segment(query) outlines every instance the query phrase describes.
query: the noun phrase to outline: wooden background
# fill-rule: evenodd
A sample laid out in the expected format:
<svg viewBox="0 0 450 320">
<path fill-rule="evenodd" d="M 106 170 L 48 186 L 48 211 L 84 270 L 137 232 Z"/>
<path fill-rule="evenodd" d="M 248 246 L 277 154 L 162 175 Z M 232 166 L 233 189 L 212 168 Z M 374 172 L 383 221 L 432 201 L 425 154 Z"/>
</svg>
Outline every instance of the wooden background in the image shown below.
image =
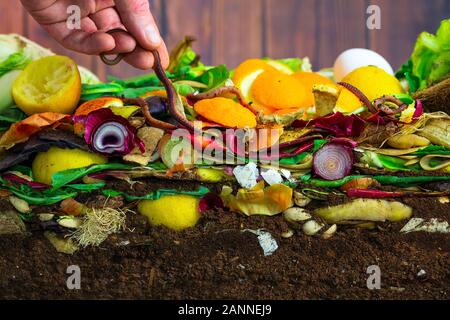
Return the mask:
<svg viewBox="0 0 450 320">
<path fill-rule="evenodd" d="M 309 56 L 315 69 L 331 66 L 339 53 L 347 48 L 358 47 L 372 48 L 386 57 L 396 69 L 410 56 L 417 35 L 424 30 L 435 32 L 441 19 L 450 18 L 450 0 L 150 0 L 152 11 L 158 21 L 162 33 L 170 49 L 186 34 L 193 35 L 198 39 L 195 48 L 202 56 L 204 61 L 209 64 L 226 63 L 229 67 L 234 67 L 246 58 L 266 56 L 277 58 L 303 56 Z M 52 40 L 22 8 L 18 0 L 0 0 L 0 12 L 1 18 L 0 33 L 19 33 L 61 54 L 72 56 L 78 63 L 91 69 L 104 79 L 107 73 L 126 78 L 143 72 L 124 64 L 112 68 L 104 66 L 98 58 L 78 54 L 65 50 Z M 380 5 L 381 11 L 381 30 L 370 30 L 366 29 L 367 7 L 372 4 Z"/>
</svg>

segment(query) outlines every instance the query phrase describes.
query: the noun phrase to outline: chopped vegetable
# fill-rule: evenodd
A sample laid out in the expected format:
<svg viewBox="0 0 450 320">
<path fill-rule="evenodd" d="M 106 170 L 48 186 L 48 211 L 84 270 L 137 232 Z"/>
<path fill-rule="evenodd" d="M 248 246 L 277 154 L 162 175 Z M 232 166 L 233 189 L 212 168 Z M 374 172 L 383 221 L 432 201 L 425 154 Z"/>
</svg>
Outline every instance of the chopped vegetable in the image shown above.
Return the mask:
<svg viewBox="0 0 450 320">
<path fill-rule="evenodd" d="M 427 122 L 425 126 L 419 130 L 416 134 L 426 138 L 434 144 L 450 148 L 450 119 L 432 119 Z"/>
<path fill-rule="evenodd" d="M 85 132 L 84 137 L 87 144 L 96 152 L 107 156 L 117 155 L 121 156 L 129 154 L 135 147 L 138 147 L 142 153 L 146 151 L 142 141 L 138 138 L 136 128 L 130 125 L 130 124 L 125 118 L 116 115 L 109 109 L 99 109 L 88 114 L 85 118 L 77 117 L 75 121 L 79 121 L 83 123 L 85 127 Z"/>
<path fill-rule="evenodd" d="M 221 196 L 226 206 L 230 208 L 231 210 L 242 213 L 249 216 L 252 215 L 263 215 L 272 216 L 280 213 L 291 207 L 292 207 L 292 200 L 293 190 L 289 187 L 282 184 L 278 184 L 265 188 L 264 187 L 264 181 L 260 181 L 255 187 L 249 190 L 245 189 L 240 189 L 235 196 L 232 193 L 232 189 L 228 187 L 223 188 Z"/>
<path fill-rule="evenodd" d="M 349 175 L 352 169 L 354 159 L 353 156 L 352 150 L 346 146 L 334 143 L 328 143 L 315 153 L 313 162 L 314 170 L 315 174 L 322 178 L 326 180 L 336 180 L 341 179 Z"/>
<path fill-rule="evenodd" d="M 8 149 L 19 143 L 27 141 L 31 136 L 46 128 L 51 127 L 55 128 L 59 123 L 68 121 L 70 117 L 67 115 L 59 113 L 45 112 L 46 113 L 36 114 L 31 116 L 19 122 L 12 125 L 9 130 L 2 135 L 0 139 L 0 147 Z"/>
<path fill-rule="evenodd" d="M 415 134 L 406 134 L 402 135 L 398 135 L 391 138 L 387 141 L 388 145 L 394 148 L 403 149 L 409 149 L 417 147 L 424 147 L 429 145 L 430 144 L 430 140 Z"/>
<path fill-rule="evenodd" d="M 375 222 L 394 221 L 392 222 L 401 221 L 410 218 L 412 214 L 412 208 L 409 207 L 399 202 L 393 202 L 384 200 L 364 199 L 357 199 L 341 205 L 316 209 L 314 213 L 326 220 L 327 223 L 335 224 L 342 224 L 363 221 L 371 221 Z"/>
</svg>

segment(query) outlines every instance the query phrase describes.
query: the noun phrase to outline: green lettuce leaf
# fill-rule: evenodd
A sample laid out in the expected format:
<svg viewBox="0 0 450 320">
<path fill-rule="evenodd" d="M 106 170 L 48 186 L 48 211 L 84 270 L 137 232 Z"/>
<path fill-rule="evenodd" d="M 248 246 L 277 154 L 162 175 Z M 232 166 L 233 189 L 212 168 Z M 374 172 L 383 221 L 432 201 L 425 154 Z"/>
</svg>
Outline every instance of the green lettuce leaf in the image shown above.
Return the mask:
<svg viewBox="0 0 450 320">
<path fill-rule="evenodd" d="M 131 170 L 137 166 L 133 165 L 118 163 L 108 163 L 106 164 L 93 165 L 93 166 L 67 170 L 55 173 L 52 177 L 52 190 L 56 190 L 62 187 L 67 185 L 72 182 L 90 174 L 95 173 L 106 170 Z"/>
<path fill-rule="evenodd" d="M 198 78 L 195 80 L 206 85 L 207 85 L 208 89 L 206 91 L 225 85 L 226 81 L 230 78 L 230 72 L 226 66 L 224 65 L 220 65 L 211 69 L 210 69 Z"/>
<path fill-rule="evenodd" d="M 442 80 L 450 74 L 450 19 L 446 19 L 441 22 L 440 26 L 435 35 L 426 32 L 422 32 L 417 39 L 413 52 L 408 62 L 402 66 L 396 74 L 397 78 L 404 79 L 408 82 L 410 89 L 412 93 L 425 88 L 433 84 Z"/>
<path fill-rule="evenodd" d="M 29 57 L 25 54 L 23 50 L 16 53 L 11 54 L 8 58 L 0 63 L 0 77 L 12 70 L 23 70 L 31 61 L 30 57 Z"/>
</svg>

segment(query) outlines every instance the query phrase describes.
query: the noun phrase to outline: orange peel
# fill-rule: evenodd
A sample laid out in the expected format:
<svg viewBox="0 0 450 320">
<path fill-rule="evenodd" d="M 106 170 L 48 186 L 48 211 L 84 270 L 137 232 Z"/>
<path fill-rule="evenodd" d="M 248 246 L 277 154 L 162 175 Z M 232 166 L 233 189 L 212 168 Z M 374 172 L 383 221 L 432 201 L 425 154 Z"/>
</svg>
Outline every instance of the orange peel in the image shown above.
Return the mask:
<svg viewBox="0 0 450 320">
<path fill-rule="evenodd" d="M 306 95 L 302 107 L 309 107 L 313 106 L 315 101 L 313 91 L 313 86 L 320 84 L 327 84 L 331 85 L 335 83 L 331 80 L 317 73 L 311 72 L 297 72 L 292 76 L 297 79 L 302 83 L 306 90 Z"/>
<path fill-rule="evenodd" d="M 266 71 L 257 77 L 252 86 L 252 95 L 256 103 L 274 109 L 290 109 L 303 107 L 306 94 L 305 88 L 299 80 L 292 76 L 284 74 L 280 72 L 274 72 Z"/>
<path fill-rule="evenodd" d="M 194 106 L 194 110 L 205 119 L 222 125 L 226 127 L 235 128 L 253 128 L 257 126 L 256 116 L 248 109 L 233 100 L 221 97 L 216 97 L 216 98 L 200 100 Z"/>
</svg>

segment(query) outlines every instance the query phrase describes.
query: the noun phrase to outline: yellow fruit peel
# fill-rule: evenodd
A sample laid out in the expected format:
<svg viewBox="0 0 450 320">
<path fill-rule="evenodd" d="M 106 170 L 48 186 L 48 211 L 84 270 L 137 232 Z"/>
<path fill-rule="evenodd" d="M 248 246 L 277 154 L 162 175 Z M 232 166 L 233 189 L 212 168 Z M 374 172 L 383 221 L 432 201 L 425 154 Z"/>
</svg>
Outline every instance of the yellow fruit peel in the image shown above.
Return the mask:
<svg viewBox="0 0 450 320">
<path fill-rule="evenodd" d="M 221 196 L 225 204 L 233 211 L 242 213 L 248 216 L 255 215 L 262 215 L 271 216 L 276 215 L 293 206 L 292 200 L 293 190 L 287 186 L 280 184 L 275 184 L 269 187 L 265 188 L 264 182 L 260 181 L 255 187 L 249 190 L 245 189 L 240 189 L 234 196 L 230 187 L 225 186 L 222 191 Z"/>
<path fill-rule="evenodd" d="M 324 219 L 327 223 L 336 224 L 346 224 L 364 221 L 381 222 L 387 221 L 396 222 L 410 218 L 412 215 L 412 208 L 399 202 L 374 199 L 357 199 L 341 205 L 321 208 L 315 210 L 314 214 Z"/>
<path fill-rule="evenodd" d="M 52 177 L 55 173 L 67 170 L 86 167 L 97 164 L 102 164 L 107 163 L 107 159 L 104 157 L 94 153 L 88 152 L 78 149 L 66 149 L 55 147 L 51 147 L 47 152 L 43 152 L 38 154 L 33 161 L 32 166 L 33 177 L 35 181 L 51 185 L 52 181 Z"/>
<path fill-rule="evenodd" d="M 272 109 L 295 109 L 304 107 L 304 101 L 306 96 L 306 92 L 305 88 L 300 81 L 293 76 L 288 75 L 278 72 L 270 72 L 266 71 L 257 77 L 253 84 L 251 92 L 256 103 Z"/>
<path fill-rule="evenodd" d="M 29 115 L 46 112 L 55 112 L 67 114 L 72 114 L 75 110 L 78 104 L 81 94 L 81 78 L 77 64 L 70 58 L 63 56 L 48 56 L 35 61 L 28 65 L 15 81 L 13 85 L 12 92 L 14 100 L 20 109 Z"/>
<path fill-rule="evenodd" d="M 184 195 L 168 195 L 156 200 L 148 200 L 140 201 L 138 205 L 138 212 L 147 217 L 150 224 L 154 226 L 161 226 L 161 225 L 176 231 L 181 231 L 188 228 L 193 227 L 197 224 L 201 216 L 199 210 L 199 200 L 195 197 Z"/>
</svg>

